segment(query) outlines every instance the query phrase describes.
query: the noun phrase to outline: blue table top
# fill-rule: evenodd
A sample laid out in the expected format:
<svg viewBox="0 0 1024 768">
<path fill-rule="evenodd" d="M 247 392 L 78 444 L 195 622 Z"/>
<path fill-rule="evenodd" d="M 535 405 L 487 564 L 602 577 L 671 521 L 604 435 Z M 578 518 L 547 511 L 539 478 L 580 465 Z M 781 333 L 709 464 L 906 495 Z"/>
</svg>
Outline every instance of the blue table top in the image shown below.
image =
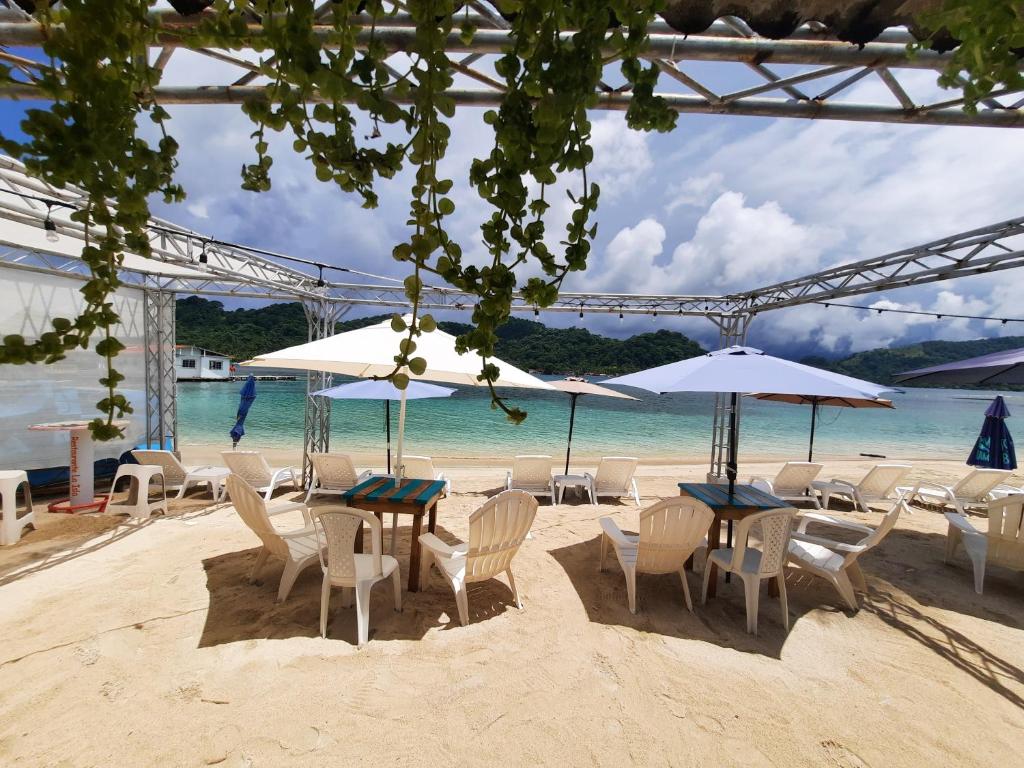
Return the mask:
<svg viewBox="0 0 1024 768">
<path fill-rule="evenodd" d="M 404 478 L 399 488 L 394 478 L 372 477 L 340 495 L 348 501 L 375 501 L 426 505 L 444 492 L 445 484 L 444 480 L 425 480 Z"/>
<path fill-rule="evenodd" d="M 727 485 L 711 483 L 678 483 L 679 490 L 689 496 L 705 503 L 714 510 L 725 508 L 736 509 L 767 510 L 788 507 L 790 504 L 750 485 L 738 484 L 734 486 L 734 494 L 730 497 Z"/>
</svg>

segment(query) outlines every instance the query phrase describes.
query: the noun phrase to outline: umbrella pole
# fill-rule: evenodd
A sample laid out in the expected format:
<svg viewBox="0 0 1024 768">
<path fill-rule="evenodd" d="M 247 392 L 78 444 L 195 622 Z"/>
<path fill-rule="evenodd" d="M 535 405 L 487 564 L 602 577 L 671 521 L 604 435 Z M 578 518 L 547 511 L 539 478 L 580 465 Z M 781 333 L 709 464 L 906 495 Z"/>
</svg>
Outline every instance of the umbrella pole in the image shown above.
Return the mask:
<svg viewBox="0 0 1024 768">
<path fill-rule="evenodd" d="M 729 496 L 733 496 L 738 469 L 737 453 L 738 431 L 737 411 L 738 405 L 738 393 L 733 392 L 731 396 L 731 405 L 729 417 L 729 431 L 730 437 L 729 454 L 727 468 L 727 475 L 729 483 Z"/>
<path fill-rule="evenodd" d="M 812 400 L 812 415 L 810 429 L 810 434 L 808 458 L 808 462 L 813 461 L 813 450 L 816 421 L 816 417 L 818 406 L 817 400 Z"/>
<path fill-rule="evenodd" d="M 404 473 L 404 469 L 402 464 L 404 431 L 406 408 L 406 390 L 402 390 L 400 405 L 396 458 L 395 465 L 395 472 L 396 480 L 400 483 Z"/>
<path fill-rule="evenodd" d="M 391 474 L 391 440 L 390 417 L 390 400 L 386 399 L 384 400 L 385 409 L 386 446 L 387 450 L 387 474 Z"/>
<path fill-rule="evenodd" d="M 565 469 L 565 474 L 569 475 L 569 469 L 572 437 L 573 433 L 575 412 L 578 394 L 574 393 L 571 393 L 571 406 L 567 447 Z"/>
</svg>

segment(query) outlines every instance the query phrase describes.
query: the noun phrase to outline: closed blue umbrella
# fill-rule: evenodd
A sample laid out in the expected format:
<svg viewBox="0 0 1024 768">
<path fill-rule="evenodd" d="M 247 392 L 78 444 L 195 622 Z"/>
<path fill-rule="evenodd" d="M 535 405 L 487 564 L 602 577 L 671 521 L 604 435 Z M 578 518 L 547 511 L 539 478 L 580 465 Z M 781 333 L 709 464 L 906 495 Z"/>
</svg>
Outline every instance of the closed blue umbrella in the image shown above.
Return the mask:
<svg viewBox="0 0 1024 768">
<path fill-rule="evenodd" d="M 245 420 L 252 404 L 256 398 L 256 389 L 254 376 L 250 374 L 247 378 L 240 392 L 240 401 L 236 416 L 236 422 L 234 426 L 230 431 L 230 435 L 233 441 L 233 448 L 235 448 L 240 440 L 245 435 L 244 424 Z"/>
<path fill-rule="evenodd" d="M 997 396 L 986 411 L 981 432 L 967 461 L 968 465 L 997 469 L 1015 469 L 1017 465 L 1012 438 L 1004 420 L 1011 415 L 1002 396 Z"/>
</svg>

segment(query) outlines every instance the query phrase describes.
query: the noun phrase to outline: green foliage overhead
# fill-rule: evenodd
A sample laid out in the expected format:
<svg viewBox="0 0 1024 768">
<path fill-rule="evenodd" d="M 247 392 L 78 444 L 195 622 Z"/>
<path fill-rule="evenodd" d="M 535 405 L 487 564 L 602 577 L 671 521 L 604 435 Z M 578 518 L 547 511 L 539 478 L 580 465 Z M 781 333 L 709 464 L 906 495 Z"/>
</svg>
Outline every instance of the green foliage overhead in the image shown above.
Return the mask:
<svg viewBox="0 0 1024 768">
<path fill-rule="evenodd" d="M 696 343 L 679 333 L 665 330 L 642 334 L 623 340 L 597 335 L 583 329 L 554 329 L 534 321 L 512 318 L 497 330 L 496 357 L 521 368 L 548 373 L 584 374 L 589 373 L 617 374 L 630 372 L 702 354 L 704 350 Z M 249 359 L 260 354 L 307 341 L 307 327 L 302 307 L 296 303 L 279 303 L 256 309 L 225 310 L 220 302 L 192 297 L 177 301 L 177 332 L 179 343 L 195 345 L 228 355 L 235 360 Z M 337 323 L 337 332 L 356 329 L 381 322 L 388 316 L 374 316 Z M 470 331 L 473 327 L 462 323 L 442 322 L 438 326 L 444 331 L 455 335 Z"/>
<path fill-rule="evenodd" d="M 839 360 L 829 360 L 819 357 L 809 357 L 801 362 L 881 384 L 893 384 L 895 374 L 915 369 L 948 363 L 1001 351 L 1024 347 L 1024 337 L 1002 337 L 998 338 L 953 342 L 949 341 L 930 341 L 901 347 L 876 349 L 860 352 Z M 918 384 L 908 384 L 907 386 L 933 386 Z"/>
</svg>

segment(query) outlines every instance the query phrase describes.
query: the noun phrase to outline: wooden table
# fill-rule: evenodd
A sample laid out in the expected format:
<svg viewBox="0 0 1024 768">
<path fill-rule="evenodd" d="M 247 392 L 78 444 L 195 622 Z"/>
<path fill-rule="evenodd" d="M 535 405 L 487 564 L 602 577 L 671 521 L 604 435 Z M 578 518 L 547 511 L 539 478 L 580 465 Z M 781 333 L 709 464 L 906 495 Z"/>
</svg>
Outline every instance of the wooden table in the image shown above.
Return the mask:
<svg viewBox="0 0 1024 768">
<path fill-rule="evenodd" d="M 408 592 L 418 592 L 421 551 L 419 537 L 422 532 L 422 517 L 428 516 L 428 531 L 434 534 L 436 526 L 436 503 L 445 494 L 445 481 L 438 480 L 403 479 L 399 488 L 394 478 L 382 477 L 373 477 L 340 494 L 347 505 L 375 513 L 382 520 L 384 513 L 413 515 L 412 537 L 408 581 Z M 361 544 L 361 536 L 357 536 L 357 545 Z"/>
<path fill-rule="evenodd" d="M 708 596 L 713 597 L 716 593 L 716 567 L 711 564 L 710 555 L 712 550 L 720 548 L 721 524 L 723 520 L 728 521 L 728 532 L 727 545 L 732 546 L 732 522 L 756 513 L 773 509 L 789 507 L 790 504 L 750 485 L 736 485 L 731 497 L 727 485 L 708 483 L 679 483 L 680 495 L 690 497 L 706 503 L 714 511 L 714 518 L 708 532 L 708 552 L 707 567 L 713 568 L 708 588 Z"/>
</svg>

